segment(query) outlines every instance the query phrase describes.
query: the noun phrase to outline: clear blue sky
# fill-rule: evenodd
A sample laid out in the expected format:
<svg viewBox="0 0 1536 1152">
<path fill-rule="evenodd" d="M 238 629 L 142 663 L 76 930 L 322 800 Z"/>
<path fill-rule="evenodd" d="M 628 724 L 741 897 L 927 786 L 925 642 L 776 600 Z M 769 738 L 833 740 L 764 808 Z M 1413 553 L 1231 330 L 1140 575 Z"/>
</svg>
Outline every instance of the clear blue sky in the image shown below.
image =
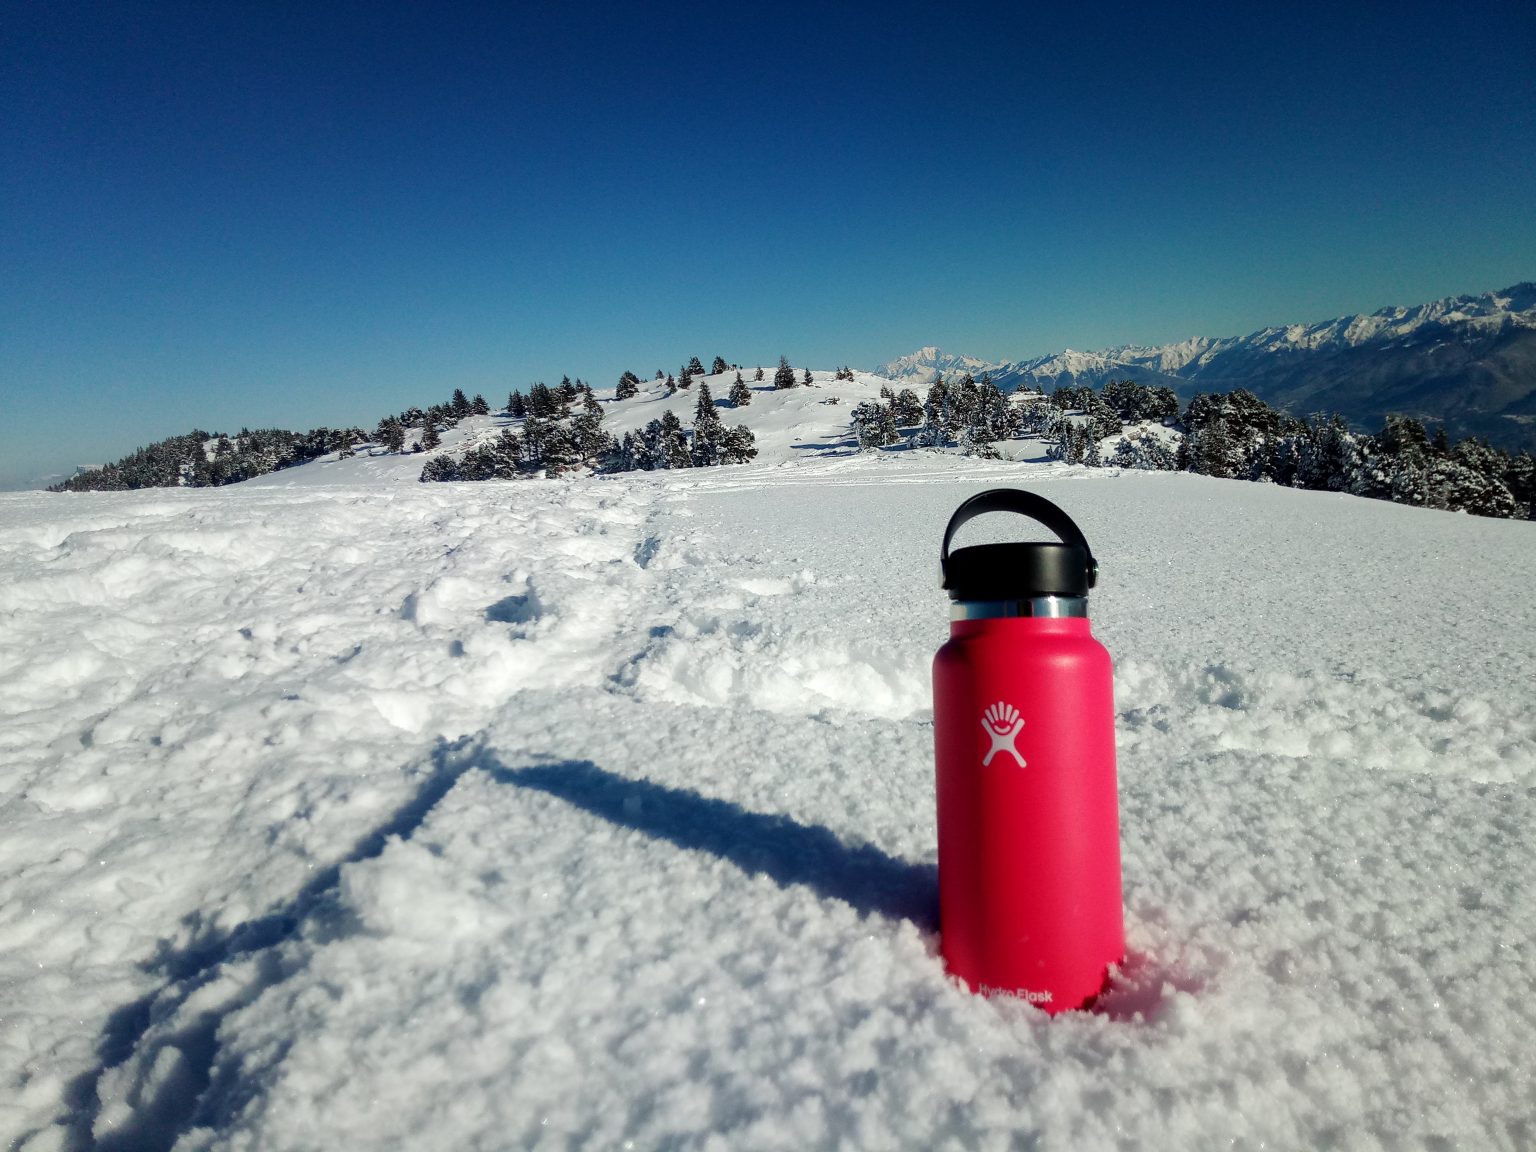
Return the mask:
<svg viewBox="0 0 1536 1152">
<path fill-rule="evenodd" d="M 11 486 L 196 427 L 357 425 L 462 388 L 501 402 L 510 388 L 567 374 L 610 386 L 622 370 L 673 370 L 689 357 L 865 368 L 926 343 L 993 358 L 1217 335 L 1496 288 L 1536 276 L 1536 5 L 1524 0 L 1479 3 L 1189 4 L 803 5 L 251 3 L 61 3 L 9 4 L 0 23 L 0 481 Z"/>
</svg>

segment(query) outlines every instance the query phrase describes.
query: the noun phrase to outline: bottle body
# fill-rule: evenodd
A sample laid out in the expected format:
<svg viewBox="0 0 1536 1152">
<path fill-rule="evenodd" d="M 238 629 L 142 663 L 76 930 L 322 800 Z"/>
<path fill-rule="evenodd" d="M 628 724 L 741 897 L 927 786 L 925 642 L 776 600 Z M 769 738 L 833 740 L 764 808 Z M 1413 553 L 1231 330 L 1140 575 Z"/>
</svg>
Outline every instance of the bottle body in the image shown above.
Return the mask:
<svg viewBox="0 0 1536 1152">
<path fill-rule="evenodd" d="M 953 620 L 950 637 L 934 661 L 941 950 L 948 969 L 978 993 L 1023 998 L 1052 1013 L 1079 1007 L 1102 990 L 1108 966 L 1124 957 L 1124 941 L 1111 663 L 1108 653 L 1092 635 L 1087 618 L 1007 617 Z"/>
</svg>

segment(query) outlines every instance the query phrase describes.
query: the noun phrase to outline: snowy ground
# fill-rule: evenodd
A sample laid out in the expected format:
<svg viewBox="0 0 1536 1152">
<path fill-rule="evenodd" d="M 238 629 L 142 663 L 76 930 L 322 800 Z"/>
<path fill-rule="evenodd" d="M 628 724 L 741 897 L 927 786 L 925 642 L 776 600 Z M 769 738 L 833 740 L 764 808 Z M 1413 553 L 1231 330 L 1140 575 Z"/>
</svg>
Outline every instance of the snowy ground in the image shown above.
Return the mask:
<svg viewBox="0 0 1536 1152">
<path fill-rule="evenodd" d="M 704 1148 L 1536 1148 L 1536 707 L 1534 526 L 1207 478 L 978 463 L 912 452 L 785 462 L 789 448 L 751 467 L 548 482 L 418 485 L 370 460 L 315 465 L 226 490 L 0 498 L 0 1145 L 22 1148 Z M 949 510 L 980 487 L 1025 482 L 1077 516 L 1104 564 L 1094 626 L 1116 659 L 1129 962 L 1098 1012 L 1059 1016 L 963 994 L 937 962 L 928 665 L 947 628 L 935 552 Z"/>
</svg>

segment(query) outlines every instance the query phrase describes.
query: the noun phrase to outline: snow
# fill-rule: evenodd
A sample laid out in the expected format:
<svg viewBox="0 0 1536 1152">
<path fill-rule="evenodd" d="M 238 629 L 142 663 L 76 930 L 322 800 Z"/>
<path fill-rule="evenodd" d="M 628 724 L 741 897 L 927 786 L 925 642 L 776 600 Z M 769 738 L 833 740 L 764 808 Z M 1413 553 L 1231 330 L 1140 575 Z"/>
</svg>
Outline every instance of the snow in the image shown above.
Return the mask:
<svg viewBox="0 0 1536 1152">
<path fill-rule="evenodd" d="M 418 485 L 419 456 L 320 462 L 226 489 L 0 497 L 0 1143 L 17 1148 L 872 1148 L 1531 1147 L 1536 1140 L 1536 881 L 1536 610 L 1529 593 L 1533 526 L 1205 477 L 973 461 L 921 452 L 838 454 L 862 380 L 756 395 L 750 413 L 765 455 L 751 466 L 552 481 Z M 967 495 L 1002 482 L 1030 485 L 1078 518 L 1103 564 L 1093 626 L 1115 658 L 1129 958 L 1098 1010 L 1049 1018 L 1027 1005 L 974 998 L 948 981 L 937 958 L 929 662 L 947 630 L 935 552 L 948 513 Z M 610 428 L 651 418 L 664 401 L 648 395 L 607 407 Z M 978 541 L 1014 527 L 995 516 L 965 530 Z M 489 435 L 496 417 L 453 430 Z"/>
</svg>

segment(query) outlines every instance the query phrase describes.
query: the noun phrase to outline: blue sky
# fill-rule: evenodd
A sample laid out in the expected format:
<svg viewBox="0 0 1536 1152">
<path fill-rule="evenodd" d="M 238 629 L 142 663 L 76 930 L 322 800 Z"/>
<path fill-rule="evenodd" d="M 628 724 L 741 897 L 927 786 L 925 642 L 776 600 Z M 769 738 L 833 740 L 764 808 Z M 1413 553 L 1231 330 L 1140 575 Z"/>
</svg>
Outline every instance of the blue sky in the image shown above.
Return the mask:
<svg viewBox="0 0 1536 1152">
<path fill-rule="evenodd" d="M 0 481 L 10 487 L 186 430 L 362 424 L 461 387 L 500 402 L 511 388 L 567 374 L 610 386 L 621 371 L 673 370 L 689 357 L 865 368 L 926 343 L 992 358 L 1217 335 L 1503 287 L 1536 275 L 1536 5 L 1495 0 L 1464 11 L 1445 4 L 1155 5 L 395 5 L 380 3 L 79 4 L 10 6 L 0 65 L 0 413 L 7 432 Z"/>
</svg>

